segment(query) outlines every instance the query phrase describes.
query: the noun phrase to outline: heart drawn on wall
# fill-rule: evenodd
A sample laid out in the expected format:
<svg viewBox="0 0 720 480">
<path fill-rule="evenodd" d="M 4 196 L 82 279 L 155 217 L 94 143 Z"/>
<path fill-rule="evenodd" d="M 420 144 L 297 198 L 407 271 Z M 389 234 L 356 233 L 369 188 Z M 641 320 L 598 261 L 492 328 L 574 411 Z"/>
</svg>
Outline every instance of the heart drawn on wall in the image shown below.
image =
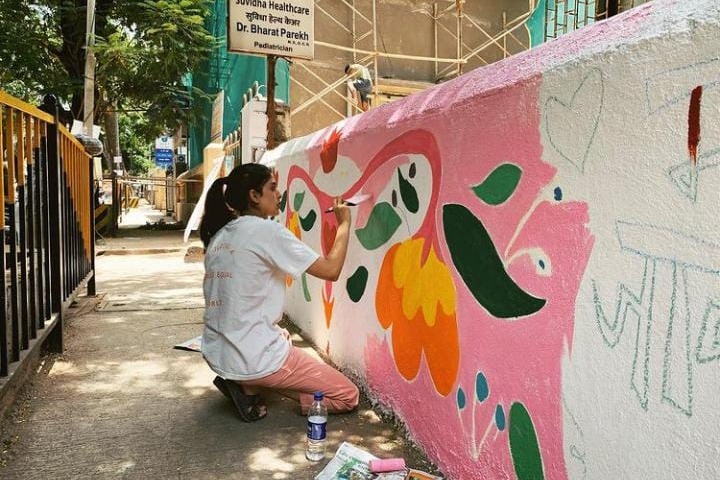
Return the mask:
<svg viewBox="0 0 720 480">
<path fill-rule="evenodd" d="M 568 102 L 552 95 L 546 100 L 544 108 L 545 129 L 551 146 L 565 159 L 574 165 L 580 172 L 584 172 L 584 167 L 597 132 L 598 126 L 604 103 L 604 80 L 602 71 L 598 69 L 592 69 L 582 80 Z"/>
</svg>

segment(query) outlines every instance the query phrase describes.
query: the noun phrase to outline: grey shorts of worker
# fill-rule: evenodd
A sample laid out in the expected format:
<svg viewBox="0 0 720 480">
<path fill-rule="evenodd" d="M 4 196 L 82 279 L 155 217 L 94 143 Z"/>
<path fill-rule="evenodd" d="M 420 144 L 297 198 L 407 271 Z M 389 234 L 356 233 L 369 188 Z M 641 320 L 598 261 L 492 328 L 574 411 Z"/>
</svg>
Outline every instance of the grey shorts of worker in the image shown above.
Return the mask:
<svg viewBox="0 0 720 480">
<path fill-rule="evenodd" d="M 369 94 L 372 92 L 372 85 L 370 80 L 364 79 L 358 79 L 353 82 L 353 85 L 360 95 L 360 97 L 363 102 L 367 102 Z"/>
</svg>

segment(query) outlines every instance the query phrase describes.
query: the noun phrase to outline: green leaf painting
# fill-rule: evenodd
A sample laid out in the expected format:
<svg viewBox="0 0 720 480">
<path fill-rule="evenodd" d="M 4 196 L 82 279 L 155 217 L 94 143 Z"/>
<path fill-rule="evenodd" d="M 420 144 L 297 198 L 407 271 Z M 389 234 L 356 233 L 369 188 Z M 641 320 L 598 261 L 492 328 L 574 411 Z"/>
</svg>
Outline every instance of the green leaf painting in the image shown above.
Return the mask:
<svg viewBox="0 0 720 480">
<path fill-rule="evenodd" d="M 363 247 L 368 250 L 373 250 L 378 248 L 387 242 L 394 234 L 401 224 L 401 219 L 390 204 L 386 202 L 382 202 L 375 205 L 371 212 L 365 227 L 355 231 L 357 237 Z"/>
<path fill-rule="evenodd" d="M 414 186 L 408 181 L 403 177 L 402 173 L 398 167 L 397 173 L 398 172 L 400 192 L 402 200 L 409 212 L 413 213 L 417 213 L 419 209 L 419 201 L 417 192 Z"/>
<path fill-rule="evenodd" d="M 287 191 L 288 190 L 284 191 L 281 197 L 280 203 L 279 204 L 279 208 L 282 213 L 283 211 L 284 213 L 287 202 Z"/>
<path fill-rule="evenodd" d="M 521 403 L 513 403 L 510 409 L 509 418 L 509 428 L 508 433 L 509 437 L 510 449 L 514 467 L 518 480 L 541 480 L 545 479 L 542 464 L 542 459 L 536 434 L 532 420 L 525 406 Z"/>
<path fill-rule="evenodd" d="M 294 195 L 293 206 L 294 211 L 299 211 L 302 206 L 304 200 L 305 192 L 301 192 Z"/>
<path fill-rule="evenodd" d="M 306 302 L 310 302 L 312 301 L 311 297 L 307 283 L 307 274 L 303 272 L 301 279 L 302 286 L 304 298 Z"/>
<path fill-rule="evenodd" d="M 359 302 L 363 295 L 367 284 L 368 276 L 368 270 L 364 266 L 360 266 L 347 281 L 346 288 L 349 298 L 355 303 Z"/>
<path fill-rule="evenodd" d="M 514 318 L 530 315 L 541 309 L 547 302 L 543 299 L 534 297 L 520 288 L 508 274 L 491 238 L 481 221 L 477 218 L 463 205 L 449 204 L 443 207 L 443 223 L 446 240 L 453 263 L 464 282 L 475 298 L 490 314 L 498 318 Z"/>
<path fill-rule="evenodd" d="M 491 172 L 481 184 L 472 187 L 472 189 L 477 196 L 486 203 L 493 206 L 501 204 L 508 200 L 515 190 L 519 182 L 522 175 L 522 171 L 517 165 L 506 163 L 499 166 Z"/>
<path fill-rule="evenodd" d="M 300 223 L 303 230 L 307 232 L 311 230 L 317 218 L 317 214 L 316 214 L 315 210 L 310 210 L 304 218 L 300 218 Z"/>
</svg>

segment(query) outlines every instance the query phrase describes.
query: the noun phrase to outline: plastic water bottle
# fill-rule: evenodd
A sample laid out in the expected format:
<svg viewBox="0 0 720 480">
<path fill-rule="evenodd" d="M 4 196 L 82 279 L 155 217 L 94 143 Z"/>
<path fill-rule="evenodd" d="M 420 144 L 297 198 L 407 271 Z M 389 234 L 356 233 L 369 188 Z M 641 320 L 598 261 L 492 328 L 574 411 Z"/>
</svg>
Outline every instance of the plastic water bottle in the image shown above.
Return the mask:
<svg viewBox="0 0 720 480">
<path fill-rule="evenodd" d="M 327 408 L 324 403 L 324 394 L 321 392 L 315 392 L 314 397 L 314 401 L 308 410 L 307 431 L 306 458 L 311 461 L 321 461 L 325 456 L 326 431 L 327 419 Z"/>
</svg>

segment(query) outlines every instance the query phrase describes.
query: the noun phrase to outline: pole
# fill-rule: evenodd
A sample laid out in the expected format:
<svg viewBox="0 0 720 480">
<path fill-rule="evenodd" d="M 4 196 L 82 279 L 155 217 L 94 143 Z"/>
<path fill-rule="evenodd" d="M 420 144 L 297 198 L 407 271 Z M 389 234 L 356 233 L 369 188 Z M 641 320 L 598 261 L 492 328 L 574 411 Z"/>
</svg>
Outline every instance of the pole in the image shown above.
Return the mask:
<svg viewBox="0 0 720 480">
<path fill-rule="evenodd" d="M 95 79 L 95 68 L 96 64 L 94 52 L 95 3 L 95 0 L 87 0 L 86 27 L 86 41 L 85 46 L 86 52 L 84 87 L 83 120 L 85 135 L 92 136 L 94 119 L 94 101 Z"/>
<path fill-rule="evenodd" d="M 275 67 L 277 59 L 277 56 L 273 55 L 267 55 L 267 107 L 266 111 L 267 119 L 267 150 L 272 150 L 275 146 L 275 134 L 274 136 L 276 119 L 275 104 Z"/>
<path fill-rule="evenodd" d="M 438 64 L 437 60 L 438 54 L 438 7 L 437 2 L 434 2 L 432 6 L 433 29 L 434 35 L 434 54 L 435 58 L 434 67 L 434 81 L 437 81 L 438 77 Z"/>
<path fill-rule="evenodd" d="M 462 73 L 462 64 L 460 61 L 462 58 L 462 42 L 463 38 L 462 34 L 463 8 L 463 0 L 456 0 L 457 18 L 457 47 L 456 45 L 457 53 L 457 76 L 460 76 Z"/>
<path fill-rule="evenodd" d="M 377 4 L 376 0 L 373 0 L 372 5 L 373 34 L 373 54 L 374 52 L 373 63 L 374 70 L 373 75 L 373 88 L 371 91 L 371 95 L 374 101 L 374 92 L 377 91 L 378 85 L 379 70 L 378 55 L 378 49 L 377 32 L 378 34 Z M 361 93 L 357 92 L 358 99 L 360 99 L 360 94 Z M 368 100 L 369 105 L 370 100 Z"/>
</svg>

